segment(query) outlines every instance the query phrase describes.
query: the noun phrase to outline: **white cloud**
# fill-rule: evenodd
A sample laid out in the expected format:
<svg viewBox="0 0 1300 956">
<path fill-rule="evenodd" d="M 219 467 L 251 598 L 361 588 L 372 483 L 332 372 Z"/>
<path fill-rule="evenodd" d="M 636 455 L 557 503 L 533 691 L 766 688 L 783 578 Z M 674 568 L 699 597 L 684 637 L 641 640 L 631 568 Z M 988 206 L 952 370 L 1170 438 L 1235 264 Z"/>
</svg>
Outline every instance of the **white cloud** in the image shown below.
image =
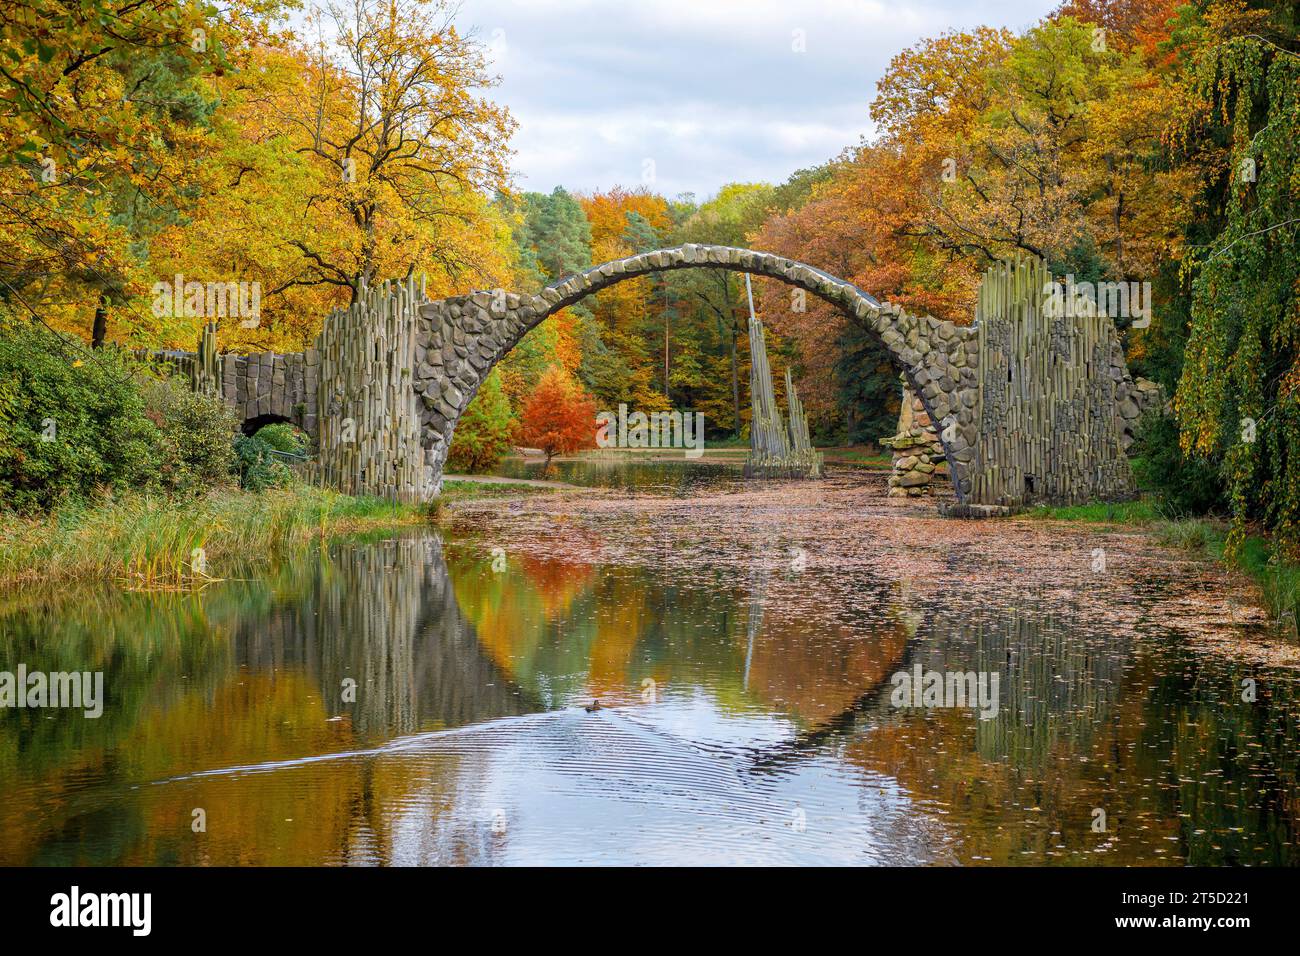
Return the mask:
<svg viewBox="0 0 1300 956">
<path fill-rule="evenodd" d="M 925 37 L 983 24 L 1023 29 L 1057 5 L 1056 0 L 1025 0 L 1009 13 L 1005 4 L 983 0 L 885 4 L 869 0 L 581 0 L 469 0 L 458 19 L 494 48 L 502 84 L 490 94 L 509 107 L 521 126 L 513 142 L 517 180 L 524 188 L 549 192 L 556 184 L 583 191 L 641 184 L 644 160 L 654 159 L 657 190 L 669 195 L 689 191 L 704 199 L 727 182 L 751 180 L 783 181 L 793 170 L 822 162 L 871 133 L 868 106 L 891 57 Z M 802 31 L 804 53 L 794 49 L 795 30 Z"/>
</svg>

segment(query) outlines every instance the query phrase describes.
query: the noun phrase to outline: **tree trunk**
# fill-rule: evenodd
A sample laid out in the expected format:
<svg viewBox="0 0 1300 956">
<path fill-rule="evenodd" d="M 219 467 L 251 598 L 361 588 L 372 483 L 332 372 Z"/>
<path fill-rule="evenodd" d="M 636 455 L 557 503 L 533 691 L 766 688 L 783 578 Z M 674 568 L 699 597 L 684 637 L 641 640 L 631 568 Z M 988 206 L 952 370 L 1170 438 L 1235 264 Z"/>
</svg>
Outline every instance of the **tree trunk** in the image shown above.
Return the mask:
<svg viewBox="0 0 1300 956">
<path fill-rule="evenodd" d="M 734 437 L 739 438 L 742 426 L 741 419 L 737 351 L 737 332 L 733 323 L 731 330 L 730 352 L 733 404 Z"/>
<path fill-rule="evenodd" d="M 1122 210 L 1124 198 L 1122 191 L 1116 198 L 1114 211 L 1115 245 L 1116 267 L 1117 273 L 1120 278 L 1124 278 L 1126 272 L 1123 260 L 1124 252 L 1122 230 Z"/>
<path fill-rule="evenodd" d="M 101 293 L 97 303 L 92 329 L 92 348 L 97 349 L 102 347 L 106 338 L 107 310 L 108 299 L 106 293 Z"/>
<path fill-rule="evenodd" d="M 668 313 L 665 308 L 664 317 L 665 332 L 664 343 L 664 391 L 665 399 L 668 400 L 671 408 L 671 402 L 669 390 L 669 341 L 670 333 Z"/>
<path fill-rule="evenodd" d="M 737 351 L 737 330 L 734 310 L 732 304 L 730 292 L 730 277 L 724 274 L 724 301 L 727 313 L 730 332 L 730 355 L 733 404 L 733 427 L 734 437 L 739 439 L 742 427 L 741 416 Z"/>
</svg>

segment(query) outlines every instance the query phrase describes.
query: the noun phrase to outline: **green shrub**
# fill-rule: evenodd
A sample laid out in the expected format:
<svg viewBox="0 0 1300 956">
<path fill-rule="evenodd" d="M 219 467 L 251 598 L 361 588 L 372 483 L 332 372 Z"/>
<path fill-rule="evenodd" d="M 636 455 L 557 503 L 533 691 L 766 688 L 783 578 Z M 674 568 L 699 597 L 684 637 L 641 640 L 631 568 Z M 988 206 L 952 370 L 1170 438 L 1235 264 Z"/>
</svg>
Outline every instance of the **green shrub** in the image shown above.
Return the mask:
<svg viewBox="0 0 1300 956">
<path fill-rule="evenodd" d="M 456 427 L 449 453 L 448 465 L 451 470 L 471 473 L 487 471 L 496 465 L 510 448 L 513 419 L 509 402 L 502 388 L 497 371 L 493 369 L 461 417 Z"/>
<path fill-rule="evenodd" d="M 1149 411 L 1140 422 L 1130 454 L 1134 464 L 1135 477 L 1142 490 L 1155 492 L 1159 499 L 1157 507 L 1162 516 L 1174 518 L 1225 512 L 1227 503 L 1224 482 L 1217 466 L 1198 458 L 1184 457 L 1179 445 L 1179 432 L 1176 422 L 1168 416 Z"/>
<path fill-rule="evenodd" d="M 57 335 L 42 326 L 0 318 L 0 506 L 25 513 L 49 508 L 68 498 L 86 498 L 99 487 L 146 486 L 157 478 L 158 430 L 148 417 L 132 373 L 137 370 L 128 355 L 112 347 L 89 352 L 74 338 Z"/>
<path fill-rule="evenodd" d="M 273 453 L 280 452 L 298 455 L 303 453 L 306 446 L 306 437 L 289 423 L 274 423 L 262 427 L 253 435 L 236 437 L 234 448 L 239 465 L 241 486 L 249 490 L 262 491 L 272 487 L 283 487 L 292 481 L 292 474 L 286 464 Z"/>
<path fill-rule="evenodd" d="M 1157 527 L 1157 539 L 1163 544 L 1200 554 L 1211 548 L 1215 541 L 1215 530 L 1203 520 L 1189 518 L 1166 521 Z"/>
<path fill-rule="evenodd" d="M 172 379 L 150 382 L 143 388 L 149 417 L 159 429 L 157 486 L 162 490 L 175 495 L 191 496 L 231 482 L 236 466 L 233 442 L 238 430 L 238 420 L 233 410 L 220 398 L 194 393 L 187 382 Z"/>
<path fill-rule="evenodd" d="M 307 446 L 307 436 L 293 425 L 287 422 L 279 422 L 266 425 L 259 429 L 255 434 L 257 438 L 264 442 L 274 450 L 295 455 L 303 455 Z"/>
</svg>

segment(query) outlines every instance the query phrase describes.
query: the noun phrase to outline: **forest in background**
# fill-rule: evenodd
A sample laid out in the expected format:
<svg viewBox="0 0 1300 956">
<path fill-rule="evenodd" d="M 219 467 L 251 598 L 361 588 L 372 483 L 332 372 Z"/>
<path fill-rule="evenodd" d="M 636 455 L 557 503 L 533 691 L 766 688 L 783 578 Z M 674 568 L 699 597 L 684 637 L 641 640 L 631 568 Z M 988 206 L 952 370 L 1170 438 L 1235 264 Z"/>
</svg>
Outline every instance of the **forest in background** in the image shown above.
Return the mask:
<svg viewBox="0 0 1300 956">
<path fill-rule="evenodd" d="M 1118 322 L 1133 372 L 1160 381 L 1174 398 L 1177 429 L 1150 428 L 1143 461 L 1176 511 L 1231 511 L 1239 538 L 1251 522 L 1266 525 L 1283 551 L 1300 546 L 1300 358 L 1297 137 L 1300 132 L 1300 4 L 1238 0 L 1071 0 L 1030 30 L 941 31 L 895 56 L 875 91 L 861 91 L 877 135 L 780 184 L 730 183 L 706 201 L 614 185 L 596 194 L 520 192 L 511 180 L 509 142 L 515 121 L 491 98 L 492 68 L 480 43 L 453 28 L 451 7 L 439 0 L 358 3 L 311 14 L 298 35 L 283 28 L 279 0 L 244 0 L 218 5 L 157 0 L 4 0 L 0 80 L 0 310 L 6 323 L 37 323 L 67 335 L 70 362 L 93 362 L 97 346 L 192 348 L 207 317 L 160 303 L 159 281 L 248 282 L 261 289 L 258 322 L 222 321 L 220 346 L 233 352 L 306 348 L 330 309 L 346 304 L 362 284 L 425 273 L 431 297 L 497 287 L 527 292 L 594 263 L 686 241 L 748 246 L 804 261 L 914 311 L 968 323 L 979 275 L 998 258 L 1029 252 L 1077 281 L 1151 281 L 1155 301 L 1149 328 Z M 700 410 L 713 438 L 744 434 L 749 410 L 744 279 L 724 272 L 689 270 L 621 283 L 539 327 L 498 367 L 462 424 L 465 434 L 505 436 L 542 381 L 560 373 L 601 408 Z M 899 384 L 879 345 L 821 302 L 762 279 L 754 283 L 777 381 L 790 366 L 821 443 L 870 442 L 892 433 Z M 24 414 L 20 380 L 0 376 L 0 447 Z"/>
</svg>

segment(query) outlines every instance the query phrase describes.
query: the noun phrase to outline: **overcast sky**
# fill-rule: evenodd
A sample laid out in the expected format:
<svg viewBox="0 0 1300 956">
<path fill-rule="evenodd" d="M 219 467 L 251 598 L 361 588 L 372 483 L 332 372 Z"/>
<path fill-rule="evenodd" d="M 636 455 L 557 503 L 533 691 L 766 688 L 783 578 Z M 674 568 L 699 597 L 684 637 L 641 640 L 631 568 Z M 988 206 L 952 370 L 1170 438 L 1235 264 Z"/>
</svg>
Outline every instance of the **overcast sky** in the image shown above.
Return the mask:
<svg viewBox="0 0 1300 956">
<path fill-rule="evenodd" d="M 513 141 L 517 182 L 524 189 L 549 192 L 557 184 L 578 192 L 645 184 L 668 197 L 691 191 L 702 201 L 730 181 L 784 181 L 794 170 L 823 162 L 872 132 L 867 109 L 891 57 L 924 37 L 983 24 L 1023 29 L 1060 4 L 1055 0 L 935 0 L 887 3 L 870 0 L 464 0 L 458 22 L 490 47 L 502 83 L 491 96 L 509 107 L 520 126 Z"/>
</svg>

